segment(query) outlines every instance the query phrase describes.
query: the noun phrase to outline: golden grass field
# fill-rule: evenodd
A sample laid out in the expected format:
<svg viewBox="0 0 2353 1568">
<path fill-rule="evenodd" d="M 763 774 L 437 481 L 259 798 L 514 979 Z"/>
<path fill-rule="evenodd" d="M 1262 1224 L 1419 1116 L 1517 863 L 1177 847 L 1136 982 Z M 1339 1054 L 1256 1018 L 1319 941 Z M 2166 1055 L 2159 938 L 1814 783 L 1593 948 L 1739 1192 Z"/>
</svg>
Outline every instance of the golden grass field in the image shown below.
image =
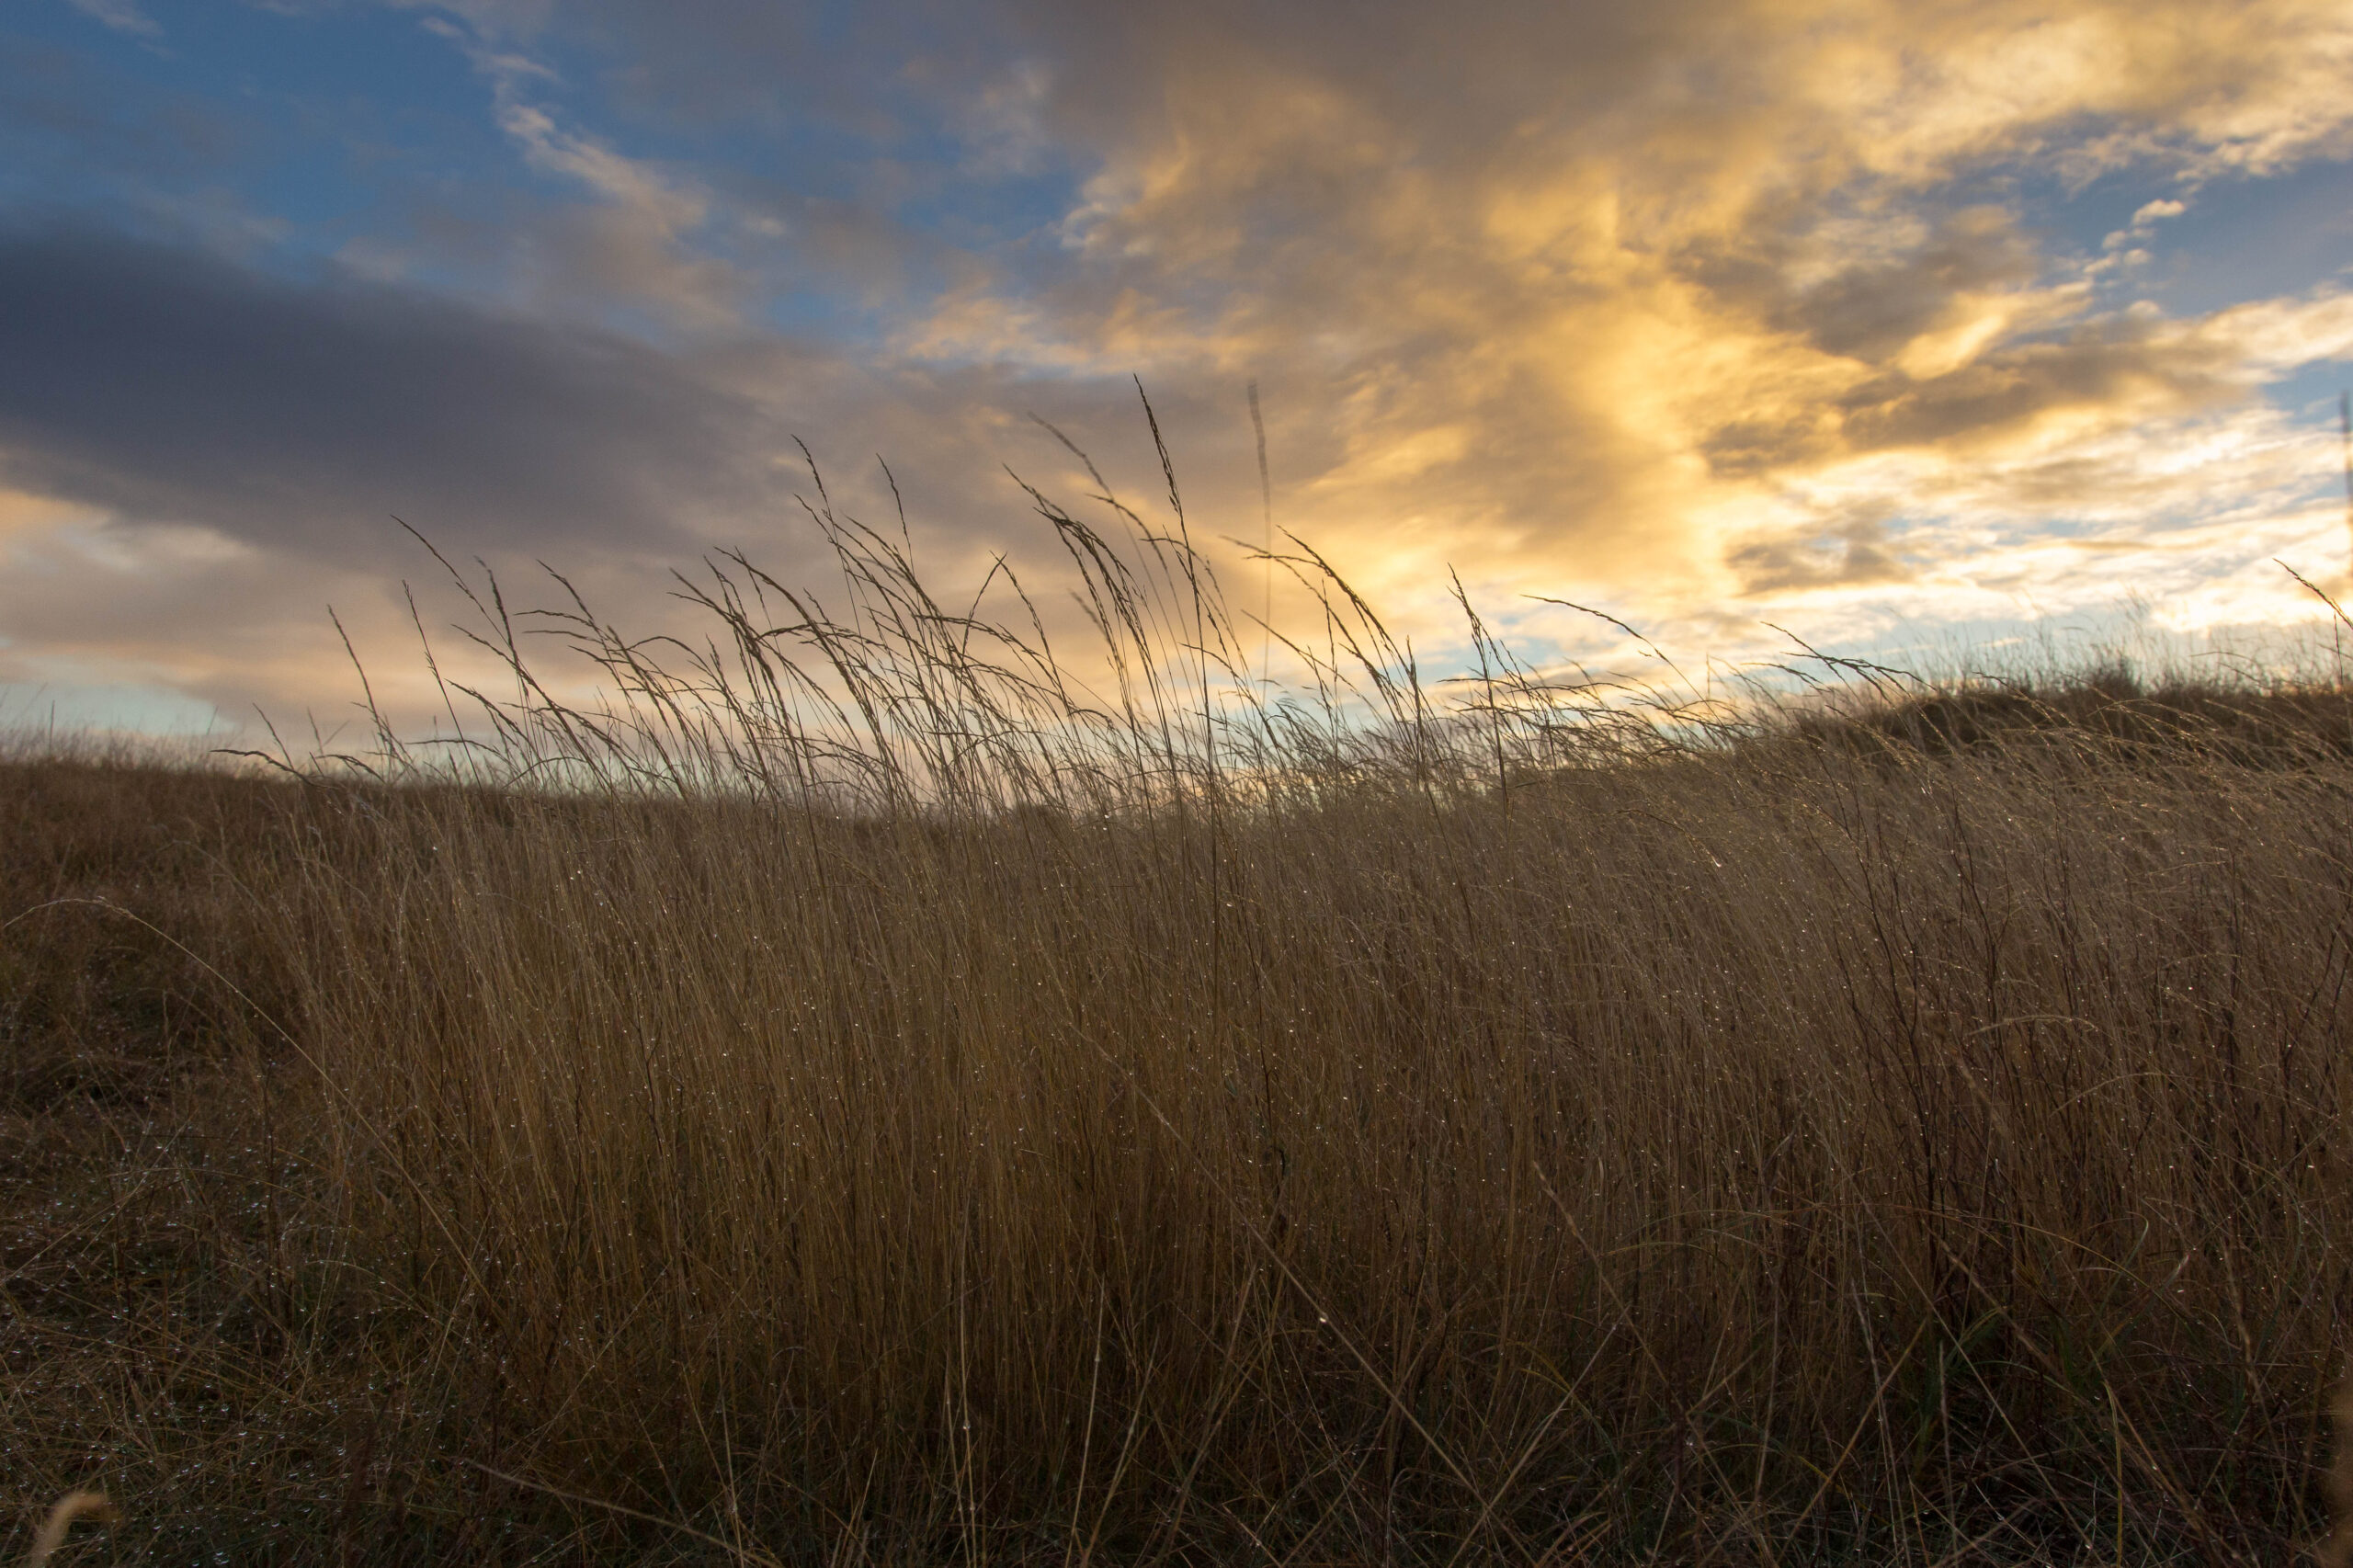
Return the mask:
<svg viewBox="0 0 2353 1568">
<path fill-rule="evenodd" d="M 2334 680 L 2141 682 L 2120 671 L 1928 687 L 1849 666 L 1832 700 L 1650 702 L 1532 674 L 1479 631 L 1483 675 L 1434 697 L 1329 577 L 1318 690 L 1287 709 L 1227 700 L 1250 664 L 1182 536 L 1065 534 L 1094 578 L 1104 673 L 1084 690 L 1028 621 L 939 610 L 881 537 L 825 517 L 855 590 L 832 612 L 732 562 L 703 588 L 722 634 L 664 667 L 575 605 L 555 628 L 606 662 L 627 699 L 599 713 L 551 696 L 501 596 L 478 627 L 517 683 L 473 711 L 482 746 L 232 768 L 27 743 L 0 771 L 1 1472 L 20 1551 L 56 1496 L 101 1486 L 124 1520 L 76 1534 L 56 1562 L 1340 1563 L 2281 1563 L 2327 1528 L 2323 1477 L 2353 1258 L 2353 695 Z"/>
</svg>

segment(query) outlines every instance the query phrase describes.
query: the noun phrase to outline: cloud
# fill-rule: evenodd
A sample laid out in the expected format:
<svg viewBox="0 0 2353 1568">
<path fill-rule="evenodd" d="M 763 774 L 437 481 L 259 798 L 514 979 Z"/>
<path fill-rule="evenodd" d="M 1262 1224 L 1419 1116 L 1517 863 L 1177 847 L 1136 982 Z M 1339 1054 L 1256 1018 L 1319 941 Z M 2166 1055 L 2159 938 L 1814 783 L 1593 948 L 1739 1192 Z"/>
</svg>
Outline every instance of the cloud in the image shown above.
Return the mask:
<svg viewBox="0 0 2353 1568">
<path fill-rule="evenodd" d="M 1674 0 L 1639 6 L 1510 0 L 1449 11 L 1398 0 L 1199 1 L 1180 12 L 1051 0 L 838 8 L 736 0 L 476 0 L 422 9 L 473 67 L 503 163 L 449 197 L 441 230 L 334 235 L 350 267 L 301 281 L 82 230 L 0 235 L 0 478 L 120 518 L 195 525 L 273 565 L 217 566 L 222 592 L 256 596 L 274 565 L 367 562 L 391 511 L 491 551 L 539 551 L 614 584 L 777 511 L 792 433 L 828 459 L 880 449 L 909 477 L 919 540 L 958 563 L 1021 533 L 994 461 L 1058 482 L 1063 460 L 1018 421 L 1032 407 L 1079 433 L 1132 496 L 1157 484 L 1125 379 L 1146 380 L 1206 534 L 1258 535 L 1257 472 L 1241 388 L 1262 385 L 1279 522 L 1312 537 L 1405 624 L 1438 635 L 1448 564 L 1489 603 L 1534 587 L 1712 639 L 1765 618 L 1844 635 L 1910 615 L 1990 615 L 2029 584 L 2070 604 L 2135 581 L 2189 596 L 2191 562 L 2238 585 L 2196 614 L 2265 602 L 2231 539 L 2319 549 L 2305 494 L 2279 475 L 2326 471 L 2264 390 L 2353 346 L 2353 297 L 2335 284 L 2182 316 L 2132 300 L 2143 266 L 2214 212 L 2218 189 L 2353 153 L 2353 21 L 2336 3 Z M 501 312 L 430 291 L 453 274 L 533 313 Z M 775 335 L 779 319 L 833 335 L 826 352 Z"/>
<path fill-rule="evenodd" d="M 2109 253 L 2123 253 L 2120 256 L 2113 254 L 2092 265 L 2094 270 L 2105 270 L 2119 260 L 2136 265 L 2148 260 L 2147 252 L 2131 248 L 2153 238 L 2157 222 L 2180 216 L 2188 210 L 2188 204 L 2178 199 L 2160 199 L 2146 202 L 2134 211 L 2127 227 L 2109 233 L 2102 241 L 2102 250 Z"/>
<path fill-rule="evenodd" d="M 1727 562 L 1741 575 L 1744 595 L 1764 595 L 1800 589 L 1876 585 L 1907 580 L 1912 574 L 1892 551 L 1884 517 L 1865 514 L 1826 529 L 1808 528 L 1744 542 L 1728 551 Z"/>
<path fill-rule="evenodd" d="M 2302 301 L 2255 301 L 2188 322 L 2169 319 L 2153 310 L 2126 312 L 2081 323 L 2062 337 L 2006 346 L 1938 376 L 1911 377 L 1897 371 L 1858 382 L 1839 402 L 1845 449 L 1859 452 L 1892 448 L 1941 448 L 1956 460 L 2036 440 L 2045 429 L 2115 428 L 2234 401 L 2278 374 L 2306 363 L 2353 357 L 2353 294 L 2331 290 Z"/>
<path fill-rule="evenodd" d="M 431 15 L 422 26 L 455 45 L 492 88 L 494 122 L 533 171 L 585 187 L 595 201 L 532 217 L 512 243 L 523 291 L 541 303 L 620 302 L 673 326 L 706 332 L 737 327 L 749 280 L 727 262 L 697 247 L 714 221 L 713 197 L 699 182 L 652 161 L 628 157 L 604 140 L 566 125 L 537 95 L 562 86 L 562 74 L 521 49 L 506 46 L 507 34 L 536 32 L 544 19 L 512 16 L 508 6 L 479 7 L 468 25 Z"/>
<path fill-rule="evenodd" d="M 131 0 L 69 0 L 74 8 L 115 31 L 142 38 L 160 38 L 163 28 Z"/>
<path fill-rule="evenodd" d="M 1044 122 L 1096 165 L 1061 222 L 1056 253 L 992 256 L 896 339 L 915 358 L 1091 375 L 1121 367 L 1200 396 L 1256 375 L 1267 385 L 1286 520 L 1309 530 L 1373 586 L 1413 595 L 1449 560 L 1497 586 L 1565 578 L 1668 612 L 1733 594 L 1846 586 L 1893 571 L 1876 537 L 1856 546 L 1847 513 L 1789 515 L 1810 478 L 1859 479 L 1876 454 L 1933 449 L 1953 463 L 1997 464 L 2249 401 L 2270 376 L 2332 352 L 2326 300 L 2264 325 L 2251 318 L 2149 319 L 2104 305 L 2089 273 L 2033 226 L 2015 193 L 2025 178 L 2123 176 L 2183 191 L 2145 200 L 2130 223 L 2136 238 L 2181 210 L 2198 182 L 2255 175 L 2346 149 L 2353 114 L 2336 76 L 2353 57 L 2353 24 L 2338 7 L 2280 0 L 2222 11 L 2196 4 L 1813 7 L 1802 22 L 1778 3 L 1483 6 L 1467 15 L 1402 5 L 1254 6 L 1208 0 L 1182 16 L 1055 3 L 1020 6 L 1018 44 L 1052 59 Z M 2057 463 L 2044 463 L 2040 505 L 2063 506 Z M 1908 517 L 1908 497 L 1888 492 L 1869 506 Z"/>
<path fill-rule="evenodd" d="M 771 335 L 706 347 L 693 357 L 613 335 L 335 274 L 291 279 L 197 252 L 93 230 L 0 231 L 0 687 L 176 691 L 226 713 L 340 711 L 358 690 L 325 609 L 335 605 L 392 712 L 424 725 L 436 714 L 397 579 L 415 578 L 429 627 L 466 618 L 428 557 L 391 521 L 397 514 L 457 559 L 487 557 L 517 604 L 547 604 L 556 593 L 535 562 L 556 565 L 599 608 L 641 632 L 676 622 L 667 574 L 715 545 L 745 545 L 784 580 L 825 583 L 830 563 L 794 497 L 815 495 L 795 435 L 819 453 L 832 497 L 849 513 L 893 526 L 891 489 L 863 453 L 890 454 L 919 557 L 944 582 L 976 585 L 995 549 L 1024 540 L 1040 561 L 1051 544 L 999 465 L 1008 460 L 1062 484 L 1067 460 L 1022 416 L 1032 408 L 1086 435 L 1099 387 L 1021 383 L 988 371 L 861 371 Z M 1103 454 L 1113 474 L 1134 476 L 1144 449 Z M 1116 431 L 1134 449 L 1142 421 L 1123 409 Z M 462 648 L 444 646 L 445 667 L 463 667 Z"/>
<path fill-rule="evenodd" d="M 785 500 L 776 464 L 790 444 L 754 399 L 700 380 L 676 358 L 608 333 L 518 318 L 418 291 L 327 277 L 290 281 L 215 258 L 94 231 L 0 233 L 0 478 L 17 488 L 99 506 L 134 519 L 202 525 L 228 539 L 276 551 L 341 559 L 382 552 L 392 514 L 474 549 L 673 551 L 703 531 L 731 531 Z"/>
<path fill-rule="evenodd" d="M 585 184 L 600 199 L 594 207 L 569 210 L 540 224 L 525 244 L 525 263 L 533 294 L 558 299 L 617 300 L 652 310 L 672 324 L 706 331 L 737 326 L 748 280 L 725 261 L 695 250 L 692 240 L 712 214 L 709 194 L 617 153 L 596 139 L 561 130 L 547 110 L 511 101 L 499 109 L 499 128 L 522 147 L 531 166 Z"/>
</svg>

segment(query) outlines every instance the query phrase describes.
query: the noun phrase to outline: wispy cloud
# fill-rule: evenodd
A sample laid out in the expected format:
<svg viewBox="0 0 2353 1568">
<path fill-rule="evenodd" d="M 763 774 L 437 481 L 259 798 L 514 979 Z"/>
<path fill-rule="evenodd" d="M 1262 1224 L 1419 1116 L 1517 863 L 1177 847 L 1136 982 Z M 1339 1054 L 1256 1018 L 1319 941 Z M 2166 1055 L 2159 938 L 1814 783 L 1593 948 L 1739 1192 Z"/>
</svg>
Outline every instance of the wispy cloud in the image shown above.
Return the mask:
<svg viewBox="0 0 2353 1568">
<path fill-rule="evenodd" d="M 535 91 L 561 84 L 558 72 L 483 29 L 431 17 L 426 25 L 460 48 L 493 87 L 495 123 L 533 169 L 582 186 L 596 198 L 592 205 L 563 210 L 534 224 L 518 247 L 526 287 L 545 299 L 617 302 L 649 312 L 671 325 L 705 331 L 737 327 L 751 281 L 729 264 L 698 246 L 713 218 L 713 197 L 698 181 L 650 161 L 625 156 L 597 137 L 563 125 L 556 110 L 535 99 Z M 501 31 L 515 29 L 518 20 L 492 8 Z"/>
<path fill-rule="evenodd" d="M 74 9 L 117 32 L 140 38 L 152 39 L 162 36 L 163 28 L 132 0 L 69 0 Z"/>
</svg>

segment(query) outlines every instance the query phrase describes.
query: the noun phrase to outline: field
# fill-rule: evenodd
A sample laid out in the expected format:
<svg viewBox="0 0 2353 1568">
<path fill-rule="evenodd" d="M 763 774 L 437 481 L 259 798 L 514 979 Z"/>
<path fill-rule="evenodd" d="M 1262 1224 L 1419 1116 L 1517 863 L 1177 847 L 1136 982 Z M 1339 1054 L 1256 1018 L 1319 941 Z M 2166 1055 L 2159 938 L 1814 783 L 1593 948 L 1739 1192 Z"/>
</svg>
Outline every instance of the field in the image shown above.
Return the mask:
<svg viewBox="0 0 2353 1568">
<path fill-rule="evenodd" d="M 938 612 L 878 538 L 835 525 L 865 607 L 836 620 L 792 598 L 822 669 L 794 688 L 746 562 L 703 590 L 727 637 L 678 674 L 574 606 L 561 628 L 619 675 L 629 706 L 585 712 L 549 694 L 485 588 L 483 635 L 517 677 L 473 750 L 202 767 L 29 743 L 0 772 L 1 1478 L 22 1542 L 55 1495 L 98 1484 L 127 1515 L 58 1560 L 274 1562 L 2279 1563 L 2320 1535 L 2352 1249 L 2353 696 L 2333 681 L 2140 681 L 2120 669 L 1928 687 L 1849 666 L 1828 695 L 1744 708 L 1540 681 L 1479 632 L 1483 674 L 1439 705 L 1344 588 L 1330 594 L 1319 701 L 1236 708 L 1211 689 L 1249 665 L 1181 549 L 1146 535 L 1097 583 L 1111 699 L 1081 700 L 1022 627 Z"/>
</svg>

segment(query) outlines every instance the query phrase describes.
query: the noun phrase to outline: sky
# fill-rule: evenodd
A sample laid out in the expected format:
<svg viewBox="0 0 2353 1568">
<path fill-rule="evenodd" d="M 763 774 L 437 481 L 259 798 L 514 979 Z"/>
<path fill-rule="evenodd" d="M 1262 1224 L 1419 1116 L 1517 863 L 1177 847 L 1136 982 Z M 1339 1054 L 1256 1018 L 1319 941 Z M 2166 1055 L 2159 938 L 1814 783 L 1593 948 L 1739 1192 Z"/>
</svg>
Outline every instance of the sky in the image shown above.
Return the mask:
<svg viewBox="0 0 2353 1568">
<path fill-rule="evenodd" d="M 1043 598 L 1070 585 L 1017 476 L 1075 505 L 1093 483 L 1038 420 L 1064 431 L 1138 508 L 1165 490 L 1136 389 L 1151 396 L 1197 532 L 1244 609 L 1302 614 L 1248 557 L 1272 520 L 1327 556 L 1436 666 L 1466 651 L 1449 577 L 1532 661 L 1625 655 L 1622 632 L 1530 596 L 1591 604 L 1706 668 L 1786 656 L 1793 642 L 1926 666 L 2067 637 L 2164 636 L 2245 647 L 2317 628 L 2328 611 L 2279 567 L 2345 586 L 2349 528 L 2336 396 L 2353 371 L 2353 26 L 2342 0 L 1677 0 L 1472 4 L 839 0 L 13 0 L 0 11 L 0 720 L 233 734 L 272 722 L 347 725 L 358 687 L 342 634 L 404 723 L 430 710 L 404 583 L 439 637 L 453 602 L 412 528 L 542 599 L 551 566 L 625 626 L 674 625 L 668 571 L 740 548 L 780 579 L 824 583 L 802 443 L 846 509 L 892 522 L 887 460 L 919 565 L 947 589 L 975 588 L 1002 552 Z M 1264 410 L 1265 496 L 1248 392 Z"/>
</svg>

